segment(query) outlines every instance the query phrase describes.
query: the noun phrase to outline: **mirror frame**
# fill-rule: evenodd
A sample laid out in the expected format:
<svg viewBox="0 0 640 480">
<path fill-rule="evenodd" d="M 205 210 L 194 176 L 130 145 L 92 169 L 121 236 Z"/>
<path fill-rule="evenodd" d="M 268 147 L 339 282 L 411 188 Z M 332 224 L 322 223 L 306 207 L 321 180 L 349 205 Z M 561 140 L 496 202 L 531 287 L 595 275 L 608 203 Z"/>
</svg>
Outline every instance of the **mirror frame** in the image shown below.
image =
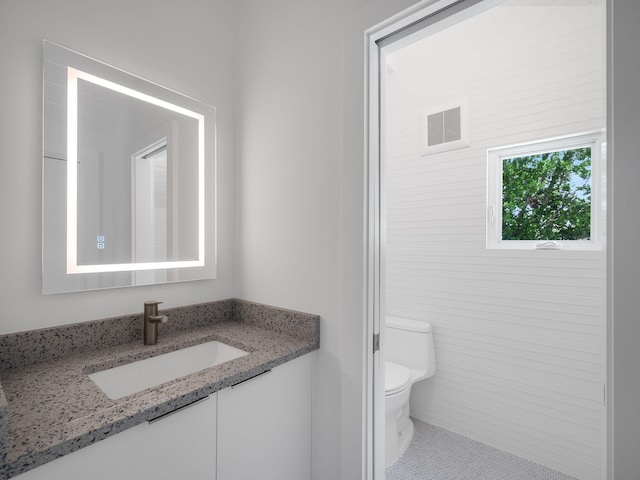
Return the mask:
<svg viewBox="0 0 640 480">
<path fill-rule="evenodd" d="M 131 285 L 118 285 L 102 287 L 76 288 L 59 290 L 46 288 L 45 274 L 50 271 L 45 244 L 48 239 L 45 224 L 44 188 L 47 182 L 44 166 L 47 150 L 46 142 L 43 137 L 43 293 L 54 293 L 99 288 L 113 288 L 125 286 L 216 278 L 216 226 L 215 203 L 216 138 L 215 127 L 216 113 L 215 108 L 152 82 L 44 39 L 43 45 L 44 59 L 43 82 L 47 82 L 47 63 L 66 69 L 66 155 L 62 160 L 66 161 L 66 246 L 64 250 L 66 271 L 54 273 L 58 275 L 93 276 L 121 272 L 132 272 Z M 82 80 L 191 118 L 196 120 L 198 132 L 197 159 L 198 181 L 198 216 L 196 234 L 198 239 L 197 258 L 177 261 L 119 263 L 90 265 L 78 264 L 78 166 L 78 80 Z M 155 281 L 143 280 L 138 284 L 133 271 L 175 271 L 174 279 Z M 45 114 L 47 98 L 43 93 L 43 135 L 46 128 Z"/>
</svg>

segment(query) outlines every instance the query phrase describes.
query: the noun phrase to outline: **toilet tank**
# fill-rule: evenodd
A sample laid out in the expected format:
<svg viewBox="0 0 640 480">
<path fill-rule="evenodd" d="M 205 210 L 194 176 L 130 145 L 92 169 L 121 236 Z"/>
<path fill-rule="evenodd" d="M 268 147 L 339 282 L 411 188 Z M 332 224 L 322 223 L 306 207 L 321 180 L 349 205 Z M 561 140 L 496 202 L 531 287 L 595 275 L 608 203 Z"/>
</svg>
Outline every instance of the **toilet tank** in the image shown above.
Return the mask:
<svg viewBox="0 0 640 480">
<path fill-rule="evenodd" d="M 410 369 L 415 380 L 432 376 L 435 372 L 435 353 L 431 325 L 427 322 L 411 319 L 396 317 L 386 317 L 385 326 L 385 334 L 383 348 L 385 360 L 391 362 L 406 366 Z"/>
</svg>

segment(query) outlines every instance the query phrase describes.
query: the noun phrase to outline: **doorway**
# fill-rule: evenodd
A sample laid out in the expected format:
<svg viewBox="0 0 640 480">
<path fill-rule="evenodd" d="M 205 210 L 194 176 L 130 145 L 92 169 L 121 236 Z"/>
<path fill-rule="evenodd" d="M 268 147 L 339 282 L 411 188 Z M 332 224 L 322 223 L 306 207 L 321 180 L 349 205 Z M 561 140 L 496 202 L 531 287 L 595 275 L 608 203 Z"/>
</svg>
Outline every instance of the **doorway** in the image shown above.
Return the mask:
<svg viewBox="0 0 640 480">
<path fill-rule="evenodd" d="M 411 413 L 414 418 L 583 480 L 606 478 L 605 360 L 606 304 L 603 186 L 606 155 L 605 54 L 604 1 L 488 1 L 438 2 L 371 35 L 370 170 L 370 243 L 373 247 L 369 293 L 370 330 L 381 335 L 381 353 L 372 357 L 374 478 L 384 478 L 384 349 L 384 318 L 389 314 L 431 323 L 436 347 L 436 376 L 411 386 Z M 540 156 L 589 148 L 587 186 L 589 230 L 578 237 L 508 237 L 496 232 L 508 215 L 505 193 L 506 166 L 526 157 L 534 166 L 543 163 Z M 507 151 L 498 161 L 499 173 L 489 177 L 491 153 Z M 511 210 L 516 218 L 536 209 L 533 201 Z M 576 186 L 576 177 L 568 176 L 568 189 Z M 496 208 L 502 216 L 496 225 Z"/>
</svg>

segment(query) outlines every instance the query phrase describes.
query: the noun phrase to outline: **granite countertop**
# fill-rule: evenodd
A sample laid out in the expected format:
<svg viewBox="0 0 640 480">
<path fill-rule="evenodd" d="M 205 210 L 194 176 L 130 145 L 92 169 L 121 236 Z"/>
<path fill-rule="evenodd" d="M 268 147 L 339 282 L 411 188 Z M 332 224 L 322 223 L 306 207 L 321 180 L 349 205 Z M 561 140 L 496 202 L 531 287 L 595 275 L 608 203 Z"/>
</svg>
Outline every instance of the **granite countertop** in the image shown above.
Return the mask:
<svg viewBox="0 0 640 480">
<path fill-rule="evenodd" d="M 0 411 L 0 444 L 4 458 L 0 478 L 9 478 L 126 429 L 165 414 L 209 395 L 221 389 L 252 377 L 319 347 L 319 317 L 236 300 L 229 300 L 231 313 L 168 332 L 160 331 L 158 345 L 145 347 L 140 339 L 104 346 L 96 350 L 78 347 L 63 355 L 50 354 L 53 358 L 26 365 L 11 365 L 0 371 Z M 113 401 L 87 376 L 94 372 L 213 340 L 217 340 L 249 352 L 250 354 Z"/>
</svg>

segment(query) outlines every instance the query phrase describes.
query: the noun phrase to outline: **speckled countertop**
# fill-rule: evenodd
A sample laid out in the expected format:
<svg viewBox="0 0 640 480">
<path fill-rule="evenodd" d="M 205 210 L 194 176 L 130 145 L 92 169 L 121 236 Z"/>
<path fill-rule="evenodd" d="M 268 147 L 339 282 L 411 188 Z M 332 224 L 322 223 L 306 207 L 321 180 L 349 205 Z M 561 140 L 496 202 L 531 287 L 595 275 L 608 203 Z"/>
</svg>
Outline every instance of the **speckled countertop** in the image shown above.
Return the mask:
<svg viewBox="0 0 640 480">
<path fill-rule="evenodd" d="M 261 373 L 319 347 L 319 317 L 234 299 L 165 311 L 174 327 L 160 331 L 158 345 L 145 347 L 139 338 L 127 341 L 127 335 L 109 343 L 109 328 L 119 329 L 123 325 L 137 324 L 138 328 L 132 328 L 129 337 L 139 337 L 141 316 L 122 317 L 70 327 L 42 330 L 35 333 L 0 336 L 0 348 L 15 354 L 38 345 L 37 339 L 64 339 L 58 350 L 35 349 L 27 358 L 16 362 L 15 355 L 0 359 L 0 449 L 3 457 L 0 478 L 9 478 L 114 434 L 179 408 L 219 390 Z M 245 356 L 116 400 L 109 399 L 87 374 L 212 340 L 218 340 L 249 352 Z M 81 341 L 72 338 L 68 331 L 75 328 L 77 335 L 87 337 Z M 91 327 L 99 332 L 100 339 L 91 340 Z M 91 347 L 92 343 L 100 346 L 96 349 Z"/>
</svg>

